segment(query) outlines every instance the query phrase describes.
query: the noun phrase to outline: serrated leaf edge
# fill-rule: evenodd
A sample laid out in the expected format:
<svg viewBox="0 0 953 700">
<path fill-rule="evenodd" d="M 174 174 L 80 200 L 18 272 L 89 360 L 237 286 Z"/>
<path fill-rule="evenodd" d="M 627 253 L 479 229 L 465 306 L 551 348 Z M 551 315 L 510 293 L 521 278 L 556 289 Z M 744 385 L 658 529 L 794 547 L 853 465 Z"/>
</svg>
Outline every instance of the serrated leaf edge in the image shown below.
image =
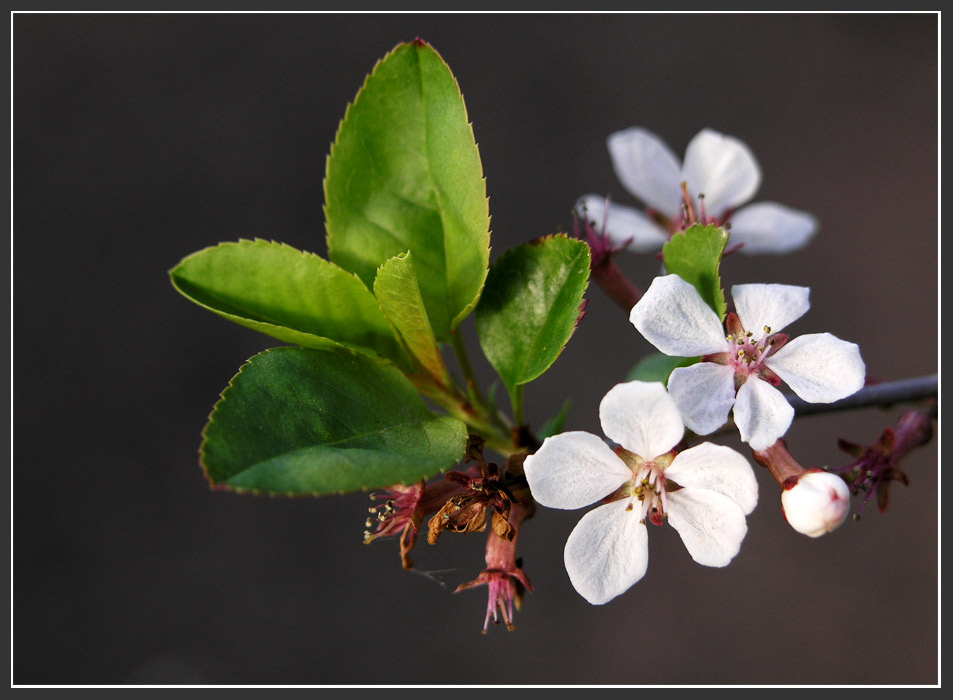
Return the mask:
<svg viewBox="0 0 953 700">
<path fill-rule="evenodd" d="M 465 114 L 469 116 L 463 92 L 455 75 L 443 57 L 432 45 L 418 38 L 411 42 L 401 42 L 374 63 L 374 67 L 365 77 L 353 100 L 347 103 L 344 116 L 339 122 L 325 160 L 325 167 L 322 188 L 324 199 L 322 209 L 325 225 L 325 237 L 329 258 L 333 256 L 334 248 L 328 218 L 328 178 L 330 162 L 334 155 L 342 129 L 356 103 L 381 64 L 404 46 L 414 46 L 418 49 L 429 49 L 437 56 L 447 69 L 457 88 Z M 483 187 L 483 200 L 485 204 L 487 232 L 487 248 L 485 256 L 483 282 L 480 286 L 473 300 L 466 305 L 450 322 L 450 331 L 454 331 L 464 319 L 474 311 L 485 287 L 486 274 L 489 270 L 489 265 L 492 243 L 491 216 L 489 212 L 489 198 L 487 194 L 487 182 L 472 122 L 468 119 L 467 124 L 477 155 Z"/>
<path fill-rule="evenodd" d="M 216 412 L 227 399 L 228 394 L 242 373 L 250 367 L 255 359 L 275 351 L 284 351 L 287 347 L 276 347 L 267 349 L 254 355 L 242 364 L 219 394 L 219 398 L 212 407 L 201 433 L 201 442 L 199 448 L 199 465 L 212 491 L 221 491 L 245 495 L 261 496 L 265 495 L 275 498 L 312 498 L 347 494 L 359 491 L 366 492 L 380 486 L 369 486 L 356 489 L 303 493 L 288 492 L 284 493 L 235 486 L 225 483 L 216 483 L 208 472 L 205 450 L 207 441 L 207 432 L 211 425 Z M 466 424 L 452 416 L 432 414 L 434 418 L 455 420 L 464 425 L 464 431 L 466 434 Z M 341 345 L 340 350 L 355 355 L 360 353 L 350 348 Z M 440 469 L 438 473 L 445 473 L 453 465 L 449 465 L 445 468 Z M 391 364 L 392 368 L 399 372 L 400 370 Z M 465 454 L 461 451 L 460 459 Z"/>
</svg>

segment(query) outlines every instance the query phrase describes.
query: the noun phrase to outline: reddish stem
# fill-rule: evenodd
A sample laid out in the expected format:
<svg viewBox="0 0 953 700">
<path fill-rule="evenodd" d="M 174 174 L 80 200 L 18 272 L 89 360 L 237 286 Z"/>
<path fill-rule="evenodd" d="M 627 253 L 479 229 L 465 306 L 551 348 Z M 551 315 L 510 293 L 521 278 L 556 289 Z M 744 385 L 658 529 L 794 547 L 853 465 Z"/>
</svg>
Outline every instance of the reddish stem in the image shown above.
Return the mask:
<svg viewBox="0 0 953 700">
<path fill-rule="evenodd" d="M 630 281 L 619 269 L 614 263 L 608 256 L 592 268 L 593 277 L 606 294 L 625 311 L 628 313 L 642 297 L 643 292 Z"/>
<path fill-rule="evenodd" d="M 806 471 L 789 453 L 784 440 L 780 439 L 764 451 L 752 450 L 754 459 L 761 465 L 767 468 L 773 477 L 782 488 L 788 488 L 794 485 Z"/>
</svg>

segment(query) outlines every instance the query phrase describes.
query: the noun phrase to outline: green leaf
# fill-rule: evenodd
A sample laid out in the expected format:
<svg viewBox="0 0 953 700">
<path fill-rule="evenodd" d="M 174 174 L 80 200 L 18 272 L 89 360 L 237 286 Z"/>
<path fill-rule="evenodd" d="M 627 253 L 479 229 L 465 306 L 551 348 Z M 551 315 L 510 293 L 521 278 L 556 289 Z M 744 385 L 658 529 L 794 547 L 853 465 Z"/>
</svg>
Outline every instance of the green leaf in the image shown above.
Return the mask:
<svg viewBox="0 0 953 700">
<path fill-rule="evenodd" d="M 696 224 L 680 233 L 676 233 L 663 247 L 663 257 L 665 268 L 669 273 L 676 274 L 694 286 L 702 297 L 719 316 L 721 320 L 725 319 L 727 307 L 723 290 L 721 286 L 719 268 L 728 238 L 728 233 L 722 228 L 712 225 L 704 226 Z"/>
<path fill-rule="evenodd" d="M 474 309 L 486 277 L 489 257 L 489 213 L 481 162 L 458 84 L 443 59 L 428 45 L 421 40 L 400 45 L 379 62 L 343 118 L 329 157 L 325 181 L 325 211 L 329 257 L 340 266 L 357 274 L 370 288 L 380 266 L 393 257 L 411 250 L 423 302 L 438 341 L 447 342 L 453 329 Z"/>
<path fill-rule="evenodd" d="M 463 421 L 432 415 L 408 380 L 396 368 L 368 356 L 341 348 L 326 351 L 280 346 L 253 357 L 232 380 L 215 407 L 205 429 L 201 453 L 203 467 L 212 485 L 230 490 L 278 495 L 315 495 L 339 493 L 419 481 L 449 468 L 464 455 L 468 431 Z"/>
<path fill-rule="evenodd" d="M 483 295 L 476 311 L 476 322 L 482 349 L 512 395 L 515 388 L 536 378 L 546 371 L 558 357 L 582 316 L 584 295 L 588 282 L 590 266 L 589 249 L 585 242 L 559 233 L 516 247 L 500 257 L 491 268 Z"/>
<path fill-rule="evenodd" d="M 672 371 L 676 368 L 689 366 L 696 363 L 701 358 L 693 357 L 685 357 L 669 356 L 658 352 L 644 357 L 628 374 L 628 381 L 636 380 L 648 382 L 661 382 L 667 385 L 668 379 Z"/>
<path fill-rule="evenodd" d="M 406 365 L 409 361 L 382 312 L 374 296 L 359 278 L 316 255 L 300 251 L 288 245 L 257 239 L 222 244 L 205 249 L 187 257 L 170 272 L 171 282 L 179 292 L 197 304 L 229 320 L 287 342 L 314 348 L 324 348 L 340 344 L 377 353 Z"/>
<path fill-rule="evenodd" d="M 563 432 L 564 428 L 571 406 L 571 402 L 567 399 L 563 404 L 558 413 L 547 421 L 539 430 L 537 436 L 540 441 L 546 438 Z"/>
<path fill-rule="evenodd" d="M 385 315 L 403 340 L 411 354 L 427 372 L 445 386 L 450 386 L 451 380 L 424 307 L 411 256 L 409 252 L 386 261 L 378 271 L 374 284 L 374 292 Z"/>
</svg>

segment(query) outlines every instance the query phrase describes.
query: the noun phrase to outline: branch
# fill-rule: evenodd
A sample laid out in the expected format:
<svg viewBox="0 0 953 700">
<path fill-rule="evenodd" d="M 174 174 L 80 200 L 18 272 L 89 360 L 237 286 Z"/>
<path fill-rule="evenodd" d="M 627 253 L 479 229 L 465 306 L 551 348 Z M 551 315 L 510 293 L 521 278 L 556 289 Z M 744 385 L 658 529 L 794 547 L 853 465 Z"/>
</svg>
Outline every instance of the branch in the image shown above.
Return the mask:
<svg viewBox="0 0 953 700">
<path fill-rule="evenodd" d="M 809 403 L 792 394 L 784 396 L 794 409 L 796 417 L 821 413 L 848 410 L 873 406 L 887 407 L 897 403 L 938 398 L 938 374 L 911 378 L 868 385 L 849 397 L 838 401 L 826 404 Z M 934 405 L 932 412 L 935 417 L 936 409 Z"/>
</svg>

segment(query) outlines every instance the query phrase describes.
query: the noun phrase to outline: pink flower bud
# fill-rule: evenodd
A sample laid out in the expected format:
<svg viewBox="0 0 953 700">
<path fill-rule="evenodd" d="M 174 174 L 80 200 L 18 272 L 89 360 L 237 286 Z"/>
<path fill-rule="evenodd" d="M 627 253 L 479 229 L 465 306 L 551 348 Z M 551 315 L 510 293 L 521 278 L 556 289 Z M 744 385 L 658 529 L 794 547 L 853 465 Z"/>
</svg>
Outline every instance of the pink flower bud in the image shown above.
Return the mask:
<svg viewBox="0 0 953 700">
<path fill-rule="evenodd" d="M 837 475 L 817 470 L 809 470 L 795 480 L 791 478 L 781 496 L 783 512 L 788 523 L 797 531 L 811 537 L 818 537 L 836 529 L 847 519 L 850 503 L 850 491 L 843 479 Z"/>
</svg>

